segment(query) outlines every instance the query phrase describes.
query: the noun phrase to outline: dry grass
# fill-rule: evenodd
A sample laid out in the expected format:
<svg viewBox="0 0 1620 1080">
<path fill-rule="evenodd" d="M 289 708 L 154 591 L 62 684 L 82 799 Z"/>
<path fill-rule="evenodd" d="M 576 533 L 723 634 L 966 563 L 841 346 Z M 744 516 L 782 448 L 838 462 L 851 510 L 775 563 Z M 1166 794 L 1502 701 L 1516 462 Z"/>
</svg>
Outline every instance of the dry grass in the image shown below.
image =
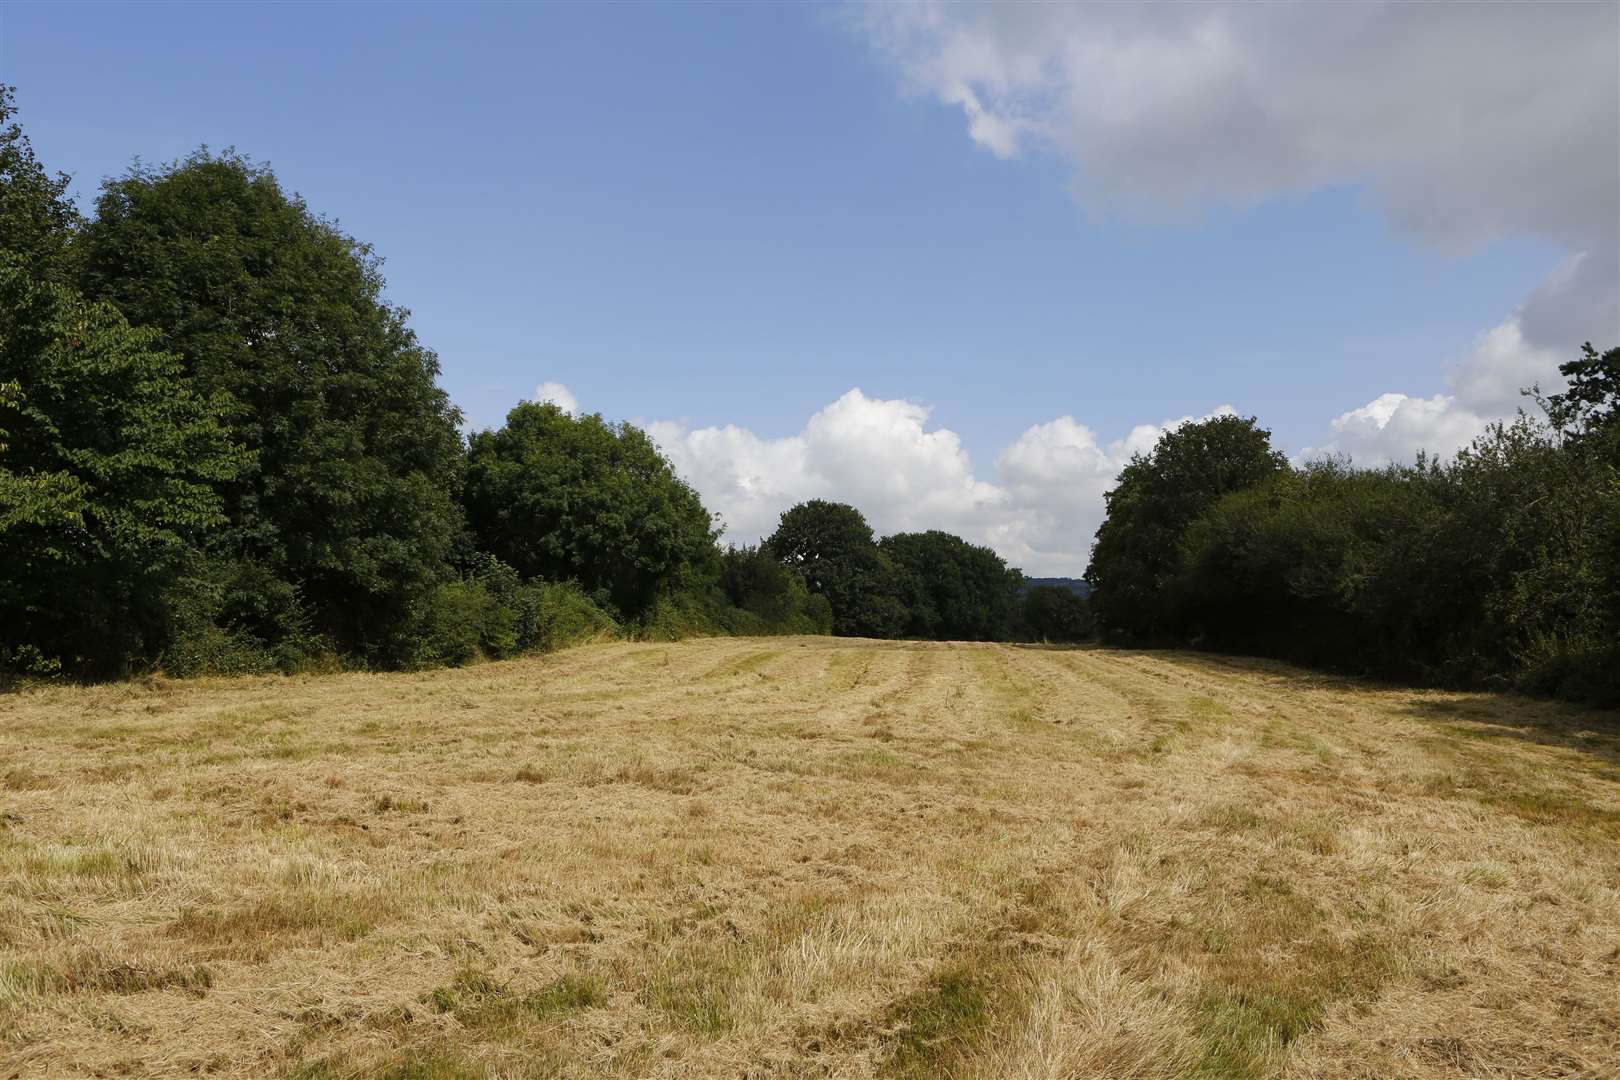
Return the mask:
<svg viewBox="0 0 1620 1080">
<path fill-rule="evenodd" d="M 1614 717 L 1510 698 L 1375 689 L 1270 665 L 1170 654 L 787 639 L 592 646 L 544 658 L 415 675 L 254 679 L 46 690 L 0 698 L 0 1077 L 212 1074 L 316 1078 L 723 1077 L 1594 1077 L 1620 1075 L 1620 730 Z"/>
</svg>

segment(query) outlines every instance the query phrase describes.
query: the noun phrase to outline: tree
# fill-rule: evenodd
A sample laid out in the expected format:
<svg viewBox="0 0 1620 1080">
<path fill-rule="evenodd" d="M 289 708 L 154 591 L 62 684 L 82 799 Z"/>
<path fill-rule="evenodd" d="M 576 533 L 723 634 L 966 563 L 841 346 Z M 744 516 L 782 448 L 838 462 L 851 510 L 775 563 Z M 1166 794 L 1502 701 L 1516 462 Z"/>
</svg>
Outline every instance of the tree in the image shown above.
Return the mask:
<svg viewBox="0 0 1620 1080">
<path fill-rule="evenodd" d="M 66 194 L 71 178 L 65 174 L 50 175 L 36 158 L 28 138 L 15 119 L 15 86 L 0 85 L 0 168 L 0 246 L 12 257 L 14 266 L 32 281 L 65 283 L 70 275 L 68 249 L 79 222 L 79 215 Z"/>
<path fill-rule="evenodd" d="M 987 547 L 977 546 L 944 531 L 933 530 L 919 533 L 901 533 L 884 538 L 879 545 L 896 569 L 910 613 L 905 632 L 908 636 L 947 640 L 1005 640 L 1009 635 L 1022 588 L 1022 575 Z"/>
<path fill-rule="evenodd" d="M 775 558 L 801 574 L 811 592 L 826 597 L 832 609 L 832 633 L 845 636 L 895 637 L 904 631 L 908 615 L 901 599 L 897 569 L 879 548 L 864 517 L 852 506 L 817 499 L 798 504 L 782 514 L 777 529 L 762 545 Z"/>
<path fill-rule="evenodd" d="M 1330 460 L 1275 474 L 1269 482 L 1221 496 L 1184 531 L 1179 568 L 1170 585 L 1180 633 L 1193 644 L 1264 654 L 1347 670 L 1449 685 L 1524 689 L 1603 703 L 1620 700 L 1620 426 L 1579 422 L 1567 428 L 1523 413 L 1512 422 L 1494 425 L 1447 464 L 1420 457 L 1415 465 L 1369 470 Z"/>
<path fill-rule="evenodd" d="M 525 576 L 555 581 L 574 580 L 622 615 L 634 618 L 646 612 L 661 593 L 695 576 L 712 575 L 717 554 L 712 519 L 691 487 L 677 476 L 672 466 L 643 431 L 629 424 L 611 425 L 597 415 L 573 418 L 553 404 L 525 402 L 511 410 L 502 429 L 477 433 L 470 440 L 464 498 L 468 521 L 479 544 Z"/>
<path fill-rule="evenodd" d="M 176 357 L 158 350 L 153 332 L 132 329 L 112 306 L 87 302 L 70 288 L 64 261 L 76 216 L 65 200 L 66 177 L 49 178 L 18 126 L 12 122 L 0 131 L 0 569 L 0 670 L 103 677 L 121 674 L 157 656 L 167 633 L 166 593 L 204 531 L 223 519 L 215 487 L 236 477 L 251 461 L 211 415 L 218 403 L 194 394 Z M 13 116 L 9 88 L 0 88 L 0 124 Z"/>
<path fill-rule="evenodd" d="M 1568 381 L 1567 389 L 1546 399 L 1543 403 L 1551 421 L 1557 429 L 1582 431 L 1620 423 L 1620 347 L 1608 349 L 1600 355 L 1590 343 L 1585 343 L 1579 358 L 1561 365 L 1559 371 Z"/>
<path fill-rule="evenodd" d="M 1271 448 L 1269 431 L 1259 427 L 1254 418 L 1219 416 L 1164 432 L 1149 455 L 1135 455 L 1105 498 L 1106 518 L 1098 530 L 1086 579 L 1093 585 L 1092 606 L 1105 634 L 1141 641 L 1179 634 L 1171 587 L 1181 566 L 1181 540 L 1187 528 L 1202 512 L 1225 494 L 1257 486 L 1287 467 L 1284 456 Z"/>
<path fill-rule="evenodd" d="M 282 190 L 271 172 L 236 155 L 199 152 L 162 170 L 138 168 L 105 183 L 92 221 L 79 241 L 84 291 L 114 303 L 130 322 L 157 328 L 156 346 L 179 356 L 201 395 L 217 403 L 233 439 L 254 453 L 256 465 L 222 488 L 229 525 L 210 542 L 211 577 L 224 582 L 219 595 L 243 595 L 243 582 L 276 581 L 284 587 L 273 606 L 303 602 L 315 630 L 339 648 L 384 663 L 398 661 L 418 605 L 447 574 L 447 559 L 461 527 L 454 497 L 461 452 L 457 413 L 436 383 L 438 359 L 415 339 L 404 310 L 386 303 L 376 254 Z M 249 601 L 211 614 L 225 623 L 255 618 Z"/>
<path fill-rule="evenodd" d="M 1034 640 L 1055 643 L 1073 643 L 1089 639 L 1094 634 L 1094 625 L 1088 600 L 1071 589 L 1052 585 L 1037 585 L 1029 588 L 1024 595 L 1022 619 L 1022 630 Z"/>
<path fill-rule="evenodd" d="M 759 632 L 826 634 L 831 630 L 831 609 L 825 597 L 811 594 L 800 576 L 757 546 L 729 547 L 722 556 L 719 583 L 727 602 L 734 608 L 752 618 L 752 625 L 759 627 Z"/>
</svg>

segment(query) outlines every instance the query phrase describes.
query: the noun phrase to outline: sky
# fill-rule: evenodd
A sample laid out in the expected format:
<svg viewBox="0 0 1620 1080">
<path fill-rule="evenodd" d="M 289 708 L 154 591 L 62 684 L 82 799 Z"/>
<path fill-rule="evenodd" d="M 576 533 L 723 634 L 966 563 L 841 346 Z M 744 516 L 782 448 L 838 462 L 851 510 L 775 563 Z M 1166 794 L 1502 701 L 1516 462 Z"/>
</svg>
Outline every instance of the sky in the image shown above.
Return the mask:
<svg viewBox="0 0 1620 1080">
<path fill-rule="evenodd" d="M 389 295 L 440 359 L 443 385 L 474 428 L 497 426 L 515 402 L 536 397 L 646 427 L 739 543 L 770 533 L 782 509 L 811 496 L 855 503 L 880 533 L 939 527 L 989 545 L 1033 575 L 1079 574 L 1117 471 L 1172 423 L 1228 411 L 1257 416 L 1292 457 L 1338 452 L 1368 465 L 1456 449 L 1522 404 L 1521 386 L 1552 387 L 1581 342 L 1620 345 L 1620 4 L 1585 4 L 497 4 L 48 4 L 0 3 L 0 80 L 17 86 L 21 121 L 47 167 L 68 172 L 87 211 L 103 177 L 207 147 L 236 146 L 384 257 Z"/>
</svg>

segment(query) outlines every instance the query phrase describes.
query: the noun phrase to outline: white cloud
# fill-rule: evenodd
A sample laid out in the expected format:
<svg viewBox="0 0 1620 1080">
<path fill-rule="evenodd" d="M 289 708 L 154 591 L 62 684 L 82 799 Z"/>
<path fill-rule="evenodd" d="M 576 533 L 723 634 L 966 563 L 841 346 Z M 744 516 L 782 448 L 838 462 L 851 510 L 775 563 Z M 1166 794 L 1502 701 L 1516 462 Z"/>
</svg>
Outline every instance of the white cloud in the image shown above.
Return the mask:
<svg viewBox="0 0 1620 1080">
<path fill-rule="evenodd" d="M 579 412 L 578 402 L 574 394 L 563 384 L 549 381 L 540 383 L 536 388 L 533 398 L 535 402 L 554 404 L 571 416 L 577 416 Z"/>
<path fill-rule="evenodd" d="M 1457 251 L 1507 236 L 1534 236 L 1571 254 L 1448 378 L 1449 392 L 1424 399 L 1389 393 L 1334 420 L 1330 447 L 1372 458 L 1408 456 L 1417 447 L 1451 450 L 1518 405 L 1518 388 L 1536 380 L 1555 387 L 1557 360 L 1568 360 L 1581 342 L 1620 343 L 1620 8 L 1612 3 L 1079 5 L 928 3 L 855 5 L 852 22 L 914 89 L 964 112 L 970 138 L 1002 159 L 1033 149 L 1059 154 L 1072 165 L 1072 191 L 1087 211 L 1153 221 L 1184 219 L 1212 206 L 1249 204 L 1338 184 L 1361 185 L 1400 232 Z"/>
<path fill-rule="evenodd" d="M 1472 352 L 1447 375 L 1449 392 L 1424 398 L 1389 392 L 1358 408 L 1345 412 L 1331 422 L 1329 443 L 1302 452 L 1302 458 L 1324 453 L 1345 454 L 1358 463 L 1372 465 L 1411 461 L 1419 450 L 1446 456 L 1466 445 L 1493 421 L 1510 416 L 1525 402 L 1520 390 L 1536 384 L 1549 388 L 1563 383 L 1556 368 L 1565 357 L 1561 352 L 1531 346 L 1524 338 L 1517 315 L 1481 336 Z"/>
<path fill-rule="evenodd" d="M 1617 12 L 1613 4 L 1347 4 L 1057 5 L 928 2 L 856 5 L 854 23 L 913 87 L 963 110 L 973 139 L 1004 158 L 1033 145 L 1070 159 L 1076 196 L 1090 209 L 1160 219 L 1218 203 L 1246 203 L 1338 183 L 1366 183 L 1397 224 L 1431 240 L 1469 245 L 1524 229 L 1578 249 L 1595 240 L 1590 227 L 1616 206 Z"/>
<path fill-rule="evenodd" d="M 1029 428 L 997 457 L 995 482 L 979 479 L 957 435 L 947 428 L 928 428 L 929 408 L 910 401 L 873 399 L 855 388 L 813 415 L 798 434 L 770 440 L 733 425 L 695 429 L 671 420 L 648 424 L 647 430 L 726 524 L 728 541 L 753 542 L 774 531 L 780 513 L 799 501 L 818 497 L 851 503 L 861 509 L 878 534 L 938 528 L 990 546 L 1014 564 L 1036 574 L 1079 574 L 1087 563 L 1092 537 L 1103 516 L 1102 496 L 1133 453 L 1148 451 L 1163 431 L 1192 417 L 1135 427 L 1122 438 L 1103 445 L 1092 430 L 1068 416 Z M 1233 412 L 1228 405 L 1211 414 Z"/>
</svg>

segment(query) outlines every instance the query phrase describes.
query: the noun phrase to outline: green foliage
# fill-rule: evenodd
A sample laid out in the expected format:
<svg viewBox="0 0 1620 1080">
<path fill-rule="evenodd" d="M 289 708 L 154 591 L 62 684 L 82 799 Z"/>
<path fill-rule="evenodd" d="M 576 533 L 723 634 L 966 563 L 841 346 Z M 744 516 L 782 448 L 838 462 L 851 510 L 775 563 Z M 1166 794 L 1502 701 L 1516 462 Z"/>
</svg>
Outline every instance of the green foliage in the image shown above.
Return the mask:
<svg viewBox="0 0 1620 1080">
<path fill-rule="evenodd" d="M 518 649 L 525 651 L 549 651 L 616 636 L 620 633 L 620 626 L 610 613 L 599 607 L 576 583 L 529 583 L 513 601 Z"/>
<path fill-rule="evenodd" d="M 236 446 L 180 376 L 175 358 L 153 349 L 153 334 L 131 330 L 109 306 L 84 302 L 62 285 L 28 283 L 9 253 L 0 252 L 0 379 L 6 388 L 0 411 L 5 464 L 0 467 L 0 562 L 6 569 L 0 592 L 4 631 L 60 660 L 65 671 L 92 676 L 120 675 L 154 656 L 164 624 L 162 596 L 201 533 L 222 519 L 215 487 L 245 469 L 251 458 Z"/>
<path fill-rule="evenodd" d="M 553 404 L 522 403 L 511 411 L 503 428 L 474 434 L 469 447 L 465 499 L 468 521 L 480 546 L 528 577 L 578 581 L 594 598 L 630 619 L 646 613 L 660 594 L 707 570 L 715 557 L 712 521 L 695 492 L 683 481 L 645 433 L 630 425 L 609 425 L 598 414 L 574 419 Z"/>
<path fill-rule="evenodd" d="M 817 499 L 798 504 L 782 514 L 777 530 L 763 544 L 764 551 L 801 575 L 811 593 L 825 597 L 830 607 L 833 633 L 846 636 L 895 637 L 904 633 L 909 616 L 903 600 L 898 570 L 876 543 L 871 529 L 860 512 L 851 506 Z"/>
<path fill-rule="evenodd" d="M 15 259 L 15 265 L 31 282 L 65 284 L 70 278 L 69 246 L 80 217 L 66 194 L 71 178 L 65 174 L 50 175 L 37 160 L 27 137 L 15 120 L 15 87 L 0 84 L 0 170 L 0 247 Z"/>
<path fill-rule="evenodd" d="M 711 592 L 682 592 L 660 596 L 642 617 L 637 628 L 638 637 L 651 641 L 674 641 L 698 637 L 724 636 L 730 632 L 728 624 L 738 614 L 735 609 L 728 610 L 719 596 Z"/>
<path fill-rule="evenodd" d="M 131 328 L 111 305 L 86 301 L 67 284 L 66 253 L 76 216 L 64 200 L 65 179 L 48 179 L 15 123 L 0 132 L 0 315 L 0 616 L 0 668 L 32 675 L 67 674 L 102 677 L 124 674 L 156 657 L 168 621 L 164 598 L 203 532 L 223 519 L 217 489 L 251 467 L 252 459 L 214 418 L 218 401 L 193 391 L 177 358 L 161 350 L 155 333 Z M 10 120 L 10 91 L 0 89 L 0 121 Z"/>
<path fill-rule="evenodd" d="M 1051 585 L 1035 585 L 1024 593 L 1021 618 L 1018 624 L 1018 635 L 1030 640 L 1054 643 L 1072 643 L 1087 640 L 1094 636 L 1095 626 L 1088 600 L 1070 589 Z"/>
<path fill-rule="evenodd" d="M 575 583 L 523 582 L 514 569 L 485 553 L 476 554 L 463 578 L 442 584 L 421 600 L 405 642 L 412 649 L 407 662 L 420 667 L 439 665 L 459 666 L 481 658 L 496 659 L 550 651 L 589 641 L 619 636 L 620 626 Z"/>
<path fill-rule="evenodd" d="M 160 171 L 140 167 L 105 183 L 94 219 L 77 240 L 83 290 L 115 304 L 131 322 L 156 328 L 155 345 L 180 357 L 193 385 L 255 462 L 232 482 L 219 484 L 227 521 L 208 542 L 212 559 L 250 564 L 298 591 L 314 632 L 342 650 L 383 665 L 408 661 L 403 634 L 422 602 L 445 579 L 448 555 L 461 527 L 454 497 L 460 459 L 459 415 L 436 384 L 437 358 L 417 342 L 403 311 L 383 301 L 379 261 L 373 252 L 281 190 L 270 171 L 233 154 L 197 153 Z M 230 622 L 230 611 L 219 612 L 226 633 L 257 632 Z"/>
<path fill-rule="evenodd" d="M 827 634 L 831 632 L 832 612 L 826 597 L 811 593 L 801 577 L 772 557 L 762 547 L 730 547 L 721 558 L 719 584 L 729 604 L 736 612 L 729 625 L 732 633 Z"/>
<path fill-rule="evenodd" d="M 171 675 L 230 674 L 331 670 L 338 666 L 338 659 L 312 629 L 310 616 L 297 588 L 258 564 L 243 560 L 225 560 L 194 556 L 166 596 L 169 622 L 168 643 L 161 656 L 162 667 Z"/>
<path fill-rule="evenodd" d="M 824 597 L 810 593 L 801 578 L 758 547 L 731 547 L 719 555 L 712 580 L 696 579 L 660 597 L 639 623 L 638 635 L 648 640 L 671 641 L 691 637 L 728 635 L 829 634 L 832 610 Z"/>
<path fill-rule="evenodd" d="M 1550 397 L 1544 404 L 1553 425 L 1563 431 L 1584 432 L 1589 429 L 1612 427 L 1620 423 L 1620 347 L 1609 349 L 1600 355 L 1590 343 L 1585 343 L 1579 358 L 1559 366 L 1568 383 L 1566 390 Z"/>
<path fill-rule="evenodd" d="M 1174 561 L 1180 569 L 1163 587 L 1185 640 L 1215 648 L 1263 653 L 1307 663 L 1451 685 L 1514 688 L 1612 704 L 1620 696 L 1620 429 L 1610 421 L 1615 395 L 1584 396 L 1579 410 L 1548 410 L 1557 423 L 1522 416 L 1512 424 L 1497 425 L 1446 465 L 1420 460 L 1415 466 L 1370 470 L 1322 461 L 1220 498 L 1187 528 Z"/>
<path fill-rule="evenodd" d="M 1149 456 L 1136 455 L 1121 474 L 1116 487 L 1105 496 L 1107 515 L 1097 534 L 1086 578 L 1095 588 L 1090 601 L 1105 634 L 1125 640 L 1149 640 L 1172 637 L 1181 631 L 1172 585 L 1180 569 L 1181 536 L 1200 515 L 1224 495 L 1260 485 L 1287 467 L 1284 457 L 1270 446 L 1270 433 L 1251 418 L 1221 416 L 1185 425 L 1162 434 Z"/>
<path fill-rule="evenodd" d="M 903 632 L 910 637 L 956 640 L 1006 640 L 1011 634 L 1022 592 L 1022 575 L 987 547 L 972 545 L 955 535 L 936 530 L 918 533 L 900 533 L 882 539 L 880 547 L 897 571 L 909 617 Z"/>
</svg>

